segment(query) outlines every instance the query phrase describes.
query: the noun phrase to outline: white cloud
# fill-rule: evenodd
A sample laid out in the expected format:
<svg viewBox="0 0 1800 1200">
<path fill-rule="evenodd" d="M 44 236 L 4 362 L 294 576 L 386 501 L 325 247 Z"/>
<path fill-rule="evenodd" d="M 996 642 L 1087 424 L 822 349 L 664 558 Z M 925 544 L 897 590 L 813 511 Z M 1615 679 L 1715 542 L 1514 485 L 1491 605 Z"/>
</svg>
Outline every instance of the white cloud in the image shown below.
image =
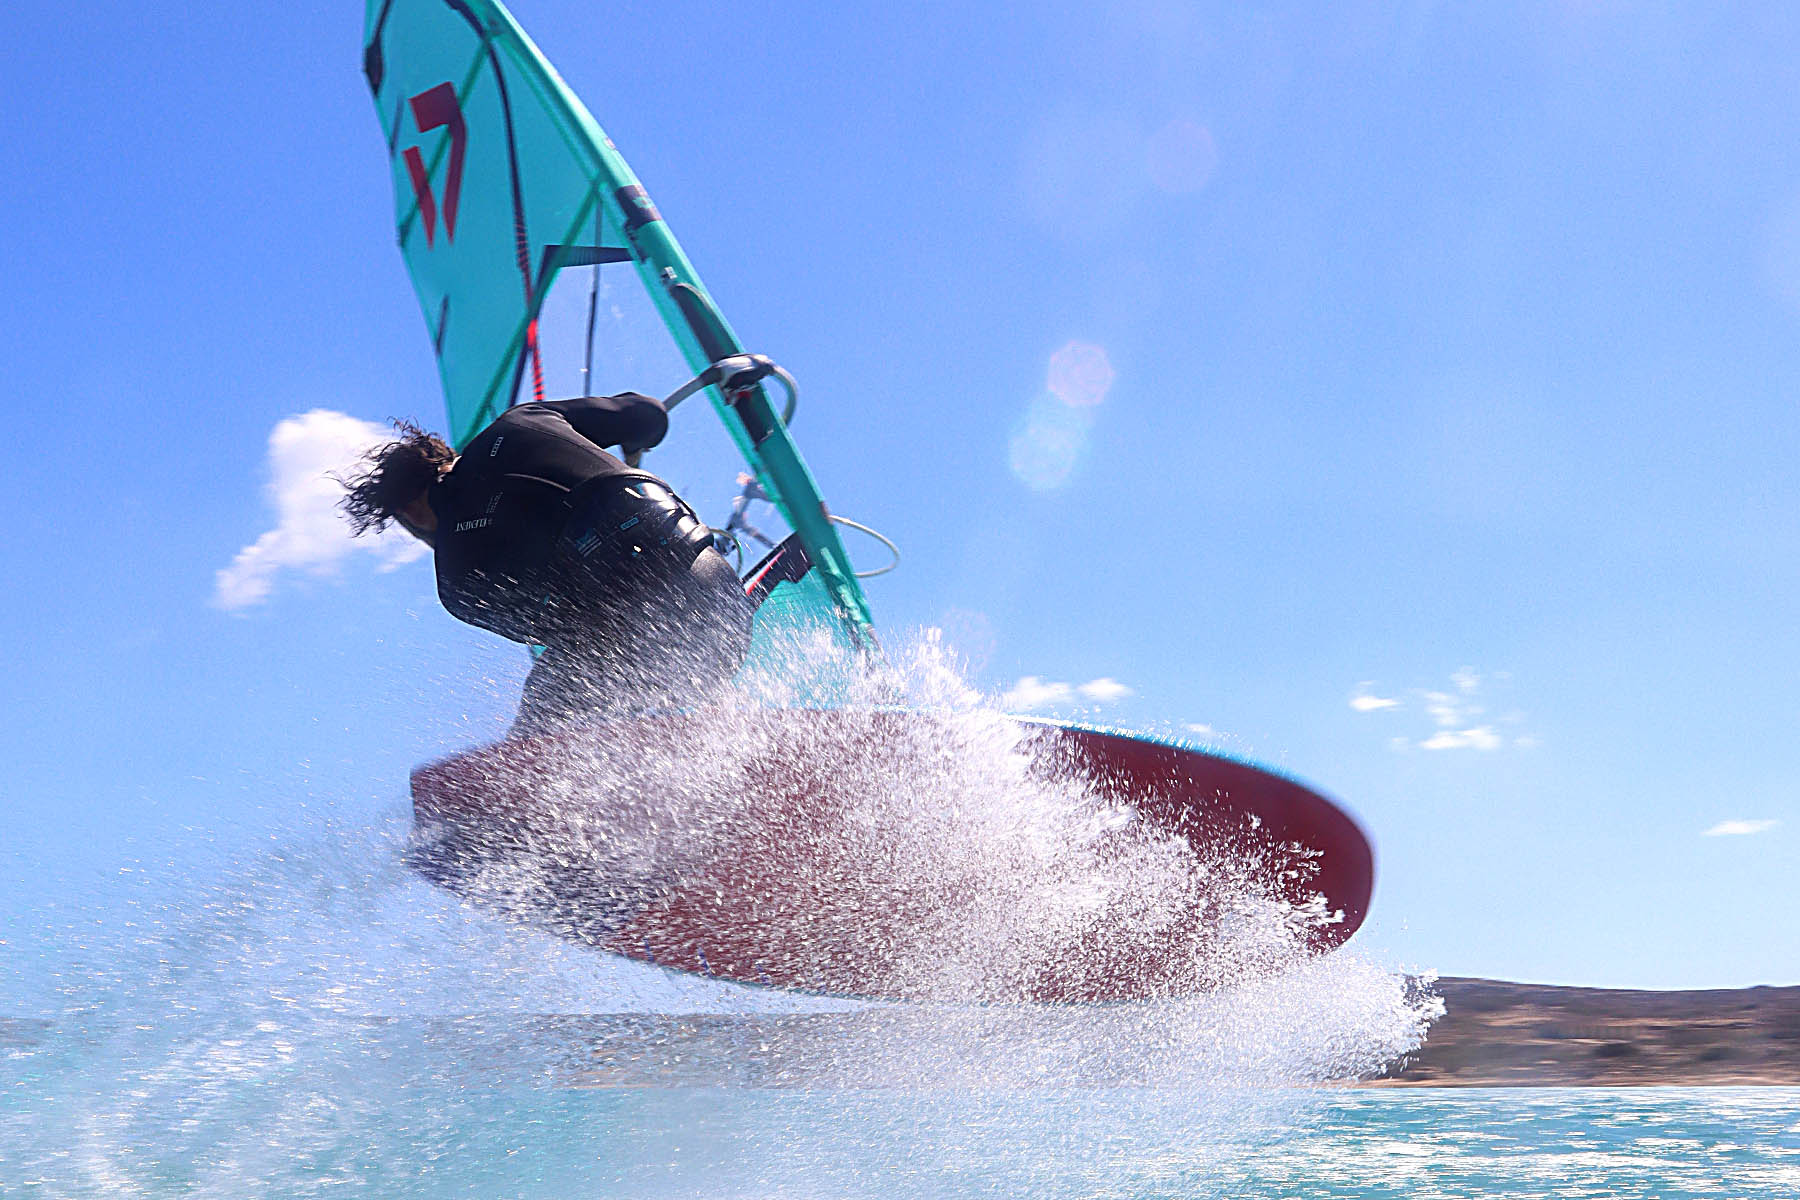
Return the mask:
<svg viewBox="0 0 1800 1200">
<path fill-rule="evenodd" d="M 1076 689 L 1083 698 L 1099 704 L 1113 703 L 1132 695 L 1134 689 L 1109 677 L 1102 677 L 1079 685 Z"/>
<path fill-rule="evenodd" d="M 1024 676 L 999 698 L 1001 705 L 1006 708 L 1030 711 L 1070 702 L 1073 698 L 1073 690 L 1068 683 L 1060 682 L 1048 682 L 1036 676 Z"/>
<path fill-rule="evenodd" d="M 1455 691 L 1426 690 L 1420 693 L 1426 710 L 1437 727 L 1442 730 L 1468 729 L 1486 710 L 1473 699 L 1481 684 L 1481 676 L 1469 667 L 1463 667 L 1450 676 Z"/>
<path fill-rule="evenodd" d="M 1133 689 L 1109 677 L 1103 677 L 1077 685 L 1059 681 L 1049 681 L 1037 676 L 1024 676 L 999 698 L 1002 707 L 1019 711 L 1032 711 L 1073 703 L 1078 697 L 1097 704 L 1110 704 L 1133 694 Z"/>
<path fill-rule="evenodd" d="M 1373 681 L 1366 681 L 1359 685 L 1349 702 L 1350 707 L 1357 712 L 1371 712 L 1392 709 L 1400 707 L 1399 699 L 1376 696 L 1369 691 Z"/>
<path fill-rule="evenodd" d="M 1372 680 L 1358 683 L 1348 703 L 1357 713 L 1403 708 L 1423 710 L 1426 726 L 1418 736 L 1390 735 L 1388 745 L 1395 750 L 1472 750 L 1491 752 L 1505 748 L 1532 749 L 1541 743 L 1536 734 L 1525 728 L 1526 714 L 1508 707 L 1498 718 L 1488 715 L 1487 703 L 1498 701 L 1485 696 L 1489 682 L 1500 684 L 1502 701 L 1511 676 L 1506 672 L 1479 673 L 1471 667 L 1462 667 L 1450 675 L 1448 687 L 1437 689 L 1413 689 L 1408 693 L 1415 700 L 1404 704 L 1400 699 L 1374 694 Z"/>
<path fill-rule="evenodd" d="M 318 409 L 280 421 L 269 436 L 267 496 L 276 513 L 276 525 L 238 553 L 231 564 L 217 572 L 214 603 L 228 610 L 239 610 L 266 600 L 282 570 L 299 570 L 316 575 L 331 574 L 350 554 L 372 554 L 381 570 L 389 570 L 427 555 L 429 549 L 397 528 L 354 540 L 338 507 L 344 489 L 331 475 L 347 473 L 369 448 L 392 437 L 385 427 L 330 410 Z"/>
<path fill-rule="evenodd" d="M 1703 836 L 1711 837 L 1724 836 L 1748 836 L 1766 832 L 1778 826 L 1780 821 L 1772 819 L 1734 819 L 1722 821 L 1703 832 Z"/>
<path fill-rule="evenodd" d="M 1419 742 L 1419 748 L 1429 750 L 1445 750 L 1469 748 L 1485 751 L 1497 750 L 1504 742 L 1491 726 L 1477 726 L 1461 730 L 1441 729 L 1430 737 Z"/>
<path fill-rule="evenodd" d="M 1421 694 L 1427 711 L 1436 725 L 1441 728 L 1450 728 L 1460 725 L 1466 725 L 1472 719 L 1484 713 L 1482 707 L 1467 701 L 1461 697 L 1450 693 L 1435 691 L 1426 691 Z"/>
</svg>

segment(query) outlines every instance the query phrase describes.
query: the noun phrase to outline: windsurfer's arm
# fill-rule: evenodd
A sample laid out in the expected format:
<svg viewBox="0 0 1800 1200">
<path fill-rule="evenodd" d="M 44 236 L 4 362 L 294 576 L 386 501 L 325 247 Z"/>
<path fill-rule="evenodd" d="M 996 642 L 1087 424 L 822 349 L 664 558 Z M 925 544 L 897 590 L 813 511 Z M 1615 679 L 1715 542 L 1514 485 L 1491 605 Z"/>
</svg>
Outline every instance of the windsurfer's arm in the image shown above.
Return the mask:
<svg viewBox="0 0 1800 1200">
<path fill-rule="evenodd" d="M 604 448 L 619 446 L 628 454 L 638 453 L 661 442 L 668 429 L 668 415 L 661 401 L 636 392 L 626 392 L 613 396 L 579 398 L 548 402 L 543 406 L 559 413 L 583 437 Z"/>
</svg>

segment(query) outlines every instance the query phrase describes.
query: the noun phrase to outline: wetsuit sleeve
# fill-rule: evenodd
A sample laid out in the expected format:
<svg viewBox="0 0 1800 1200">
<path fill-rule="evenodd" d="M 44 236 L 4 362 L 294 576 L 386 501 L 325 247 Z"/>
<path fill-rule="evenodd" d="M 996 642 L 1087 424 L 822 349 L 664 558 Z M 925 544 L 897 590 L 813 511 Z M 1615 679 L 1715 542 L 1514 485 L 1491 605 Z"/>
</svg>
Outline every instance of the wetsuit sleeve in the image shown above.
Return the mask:
<svg viewBox="0 0 1800 1200">
<path fill-rule="evenodd" d="M 618 446 L 628 452 L 639 451 L 658 445 L 668 430 L 668 415 L 660 400 L 635 392 L 626 392 L 613 396 L 579 398 L 547 402 L 542 406 L 558 413 L 583 437 L 603 448 Z"/>
</svg>

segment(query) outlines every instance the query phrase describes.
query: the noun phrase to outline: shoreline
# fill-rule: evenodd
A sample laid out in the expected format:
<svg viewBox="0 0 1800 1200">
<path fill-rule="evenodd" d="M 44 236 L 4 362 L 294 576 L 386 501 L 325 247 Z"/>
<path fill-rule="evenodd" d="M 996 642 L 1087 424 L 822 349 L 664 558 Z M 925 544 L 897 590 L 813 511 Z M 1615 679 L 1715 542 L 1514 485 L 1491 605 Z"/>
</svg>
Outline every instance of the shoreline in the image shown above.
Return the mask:
<svg viewBox="0 0 1800 1200">
<path fill-rule="evenodd" d="M 1480 978 L 1446 977 L 1432 985 L 1447 1007 L 1419 1050 L 1393 1064 L 1381 1076 L 1357 1082 L 1370 1087 L 1800 1086 L 1800 986 L 1684 991 L 1648 991 L 1525 984 Z"/>
</svg>

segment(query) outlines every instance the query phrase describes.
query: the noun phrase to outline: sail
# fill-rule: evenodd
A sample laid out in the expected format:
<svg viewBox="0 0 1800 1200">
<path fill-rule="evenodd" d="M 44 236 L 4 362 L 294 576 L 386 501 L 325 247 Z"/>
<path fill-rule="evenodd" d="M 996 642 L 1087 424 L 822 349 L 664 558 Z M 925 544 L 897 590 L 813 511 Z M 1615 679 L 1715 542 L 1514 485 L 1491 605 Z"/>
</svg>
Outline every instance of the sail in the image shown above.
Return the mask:
<svg viewBox="0 0 1800 1200">
<path fill-rule="evenodd" d="M 718 361 L 745 352 L 648 195 L 598 124 L 502 6 L 492 0 L 368 0 L 363 65 L 380 118 L 394 182 L 398 241 L 423 311 L 440 372 L 452 440 L 460 448 L 512 403 L 628 389 L 667 396 Z M 768 620 L 823 620 L 855 648 L 874 646 L 869 607 L 817 485 L 761 384 L 726 395 L 716 386 L 706 389 L 736 458 L 748 467 L 806 552 L 812 568 L 766 607 Z M 696 425 L 704 414 L 691 404 L 677 412 L 669 437 L 646 466 L 667 478 L 706 514 L 709 505 L 688 476 L 733 478 Z"/>
</svg>

